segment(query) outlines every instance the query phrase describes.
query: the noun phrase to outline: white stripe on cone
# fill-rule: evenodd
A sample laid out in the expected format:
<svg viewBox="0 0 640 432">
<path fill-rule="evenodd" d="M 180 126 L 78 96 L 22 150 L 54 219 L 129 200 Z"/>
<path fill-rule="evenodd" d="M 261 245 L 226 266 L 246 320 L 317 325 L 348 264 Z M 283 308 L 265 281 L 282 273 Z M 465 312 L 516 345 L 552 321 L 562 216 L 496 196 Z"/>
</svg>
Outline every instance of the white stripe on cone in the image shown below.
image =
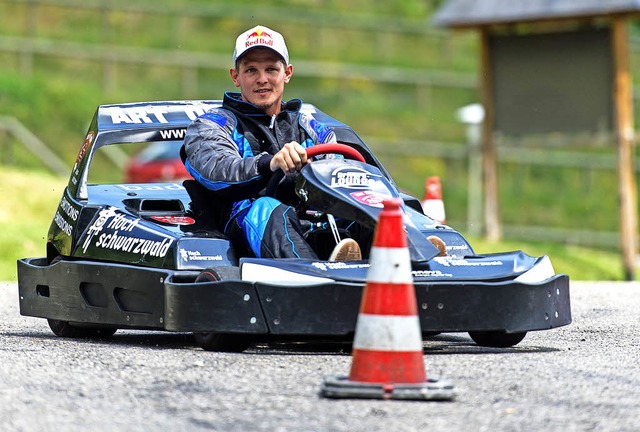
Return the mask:
<svg viewBox="0 0 640 432">
<path fill-rule="evenodd" d="M 419 321 L 416 315 L 405 316 L 389 315 L 376 315 L 360 313 L 357 320 L 356 329 L 353 345 L 353 349 L 384 351 L 422 351 L 422 339 Z"/>
<path fill-rule="evenodd" d="M 413 283 L 411 271 L 411 262 L 408 248 L 389 248 L 373 246 L 370 251 L 370 257 L 369 261 L 370 265 L 367 275 L 367 282 L 382 283 L 400 284 Z"/>
<path fill-rule="evenodd" d="M 423 200 L 422 205 L 424 214 L 440 223 L 445 223 L 446 218 L 445 213 L 445 209 L 443 201 L 440 199 L 428 199 L 424 201 Z"/>
</svg>

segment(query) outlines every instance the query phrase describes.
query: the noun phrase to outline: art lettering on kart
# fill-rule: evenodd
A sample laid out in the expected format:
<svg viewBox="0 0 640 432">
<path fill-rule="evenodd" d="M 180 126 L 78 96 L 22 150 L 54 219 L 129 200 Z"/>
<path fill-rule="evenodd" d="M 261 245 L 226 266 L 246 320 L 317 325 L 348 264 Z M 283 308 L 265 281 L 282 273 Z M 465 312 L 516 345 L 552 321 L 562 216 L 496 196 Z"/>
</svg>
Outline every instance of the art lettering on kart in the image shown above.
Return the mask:
<svg viewBox="0 0 640 432">
<path fill-rule="evenodd" d="M 120 212 L 114 207 L 108 207 L 99 211 L 79 243 L 77 254 L 98 257 L 118 256 L 123 253 L 138 256 L 140 261 L 148 261 L 156 259 L 164 259 L 174 241 L 174 239 L 150 228 L 137 219 Z"/>
<path fill-rule="evenodd" d="M 220 104 L 202 103 L 177 106 L 164 105 L 124 106 L 119 106 L 105 107 L 101 113 L 102 115 L 101 121 L 114 125 L 131 124 L 168 124 L 180 121 L 192 121 L 210 109 Z"/>
</svg>

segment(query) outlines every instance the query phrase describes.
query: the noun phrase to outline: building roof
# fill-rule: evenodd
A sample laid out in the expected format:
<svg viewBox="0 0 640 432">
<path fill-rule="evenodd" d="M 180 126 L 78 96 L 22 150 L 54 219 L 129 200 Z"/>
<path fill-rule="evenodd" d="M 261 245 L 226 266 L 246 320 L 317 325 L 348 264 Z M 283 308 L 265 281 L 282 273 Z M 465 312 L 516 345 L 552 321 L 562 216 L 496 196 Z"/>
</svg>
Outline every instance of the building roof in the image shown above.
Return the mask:
<svg viewBox="0 0 640 432">
<path fill-rule="evenodd" d="M 640 13 L 640 0 L 449 0 L 434 14 L 433 25 L 445 27 L 473 27 L 494 24 L 502 24 L 561 19 L 586 18 L 620 14 Z"/>
</svg>

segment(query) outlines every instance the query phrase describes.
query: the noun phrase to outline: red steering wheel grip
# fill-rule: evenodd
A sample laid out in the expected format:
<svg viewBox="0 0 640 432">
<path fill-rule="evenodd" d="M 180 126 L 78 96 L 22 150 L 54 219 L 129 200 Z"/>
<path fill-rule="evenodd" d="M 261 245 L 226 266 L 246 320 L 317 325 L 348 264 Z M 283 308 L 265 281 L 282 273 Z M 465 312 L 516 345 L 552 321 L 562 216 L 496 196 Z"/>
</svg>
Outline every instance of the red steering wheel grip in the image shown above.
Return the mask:
<svg viewBox="0 0 640 432">
<path fill-rule="evenodd" d="M 359 161 L 366 164 L 364 157 L 354 148 L 350 146 L 344 144 L 332 143 L 324 143 L 315 145 L 306 149 L 307 153 L 307 157 L 310 158 L 323 154 L 339 154 L 347 158 Z"/>
</svg>

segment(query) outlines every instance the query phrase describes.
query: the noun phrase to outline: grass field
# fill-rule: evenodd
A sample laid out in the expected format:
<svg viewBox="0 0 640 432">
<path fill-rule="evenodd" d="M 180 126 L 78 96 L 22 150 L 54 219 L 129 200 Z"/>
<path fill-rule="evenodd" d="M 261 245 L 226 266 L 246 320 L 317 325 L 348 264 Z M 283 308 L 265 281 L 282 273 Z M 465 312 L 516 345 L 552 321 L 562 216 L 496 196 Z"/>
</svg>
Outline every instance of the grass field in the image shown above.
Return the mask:
<svg viewBox="0 0 640 432">
<path fill-rule="evenodd" d="M 16 280 L 16 260 L 23 257 L 44 256 L 47 232 L 67 179 L 48 175 L 38 171 L 27 171 L 4 167 L 0 172 L 0 192 L 3 198 L 0 209 L 0 280 Z M 550 256 L 556 271 L 569 274 L 573 280 L 621 280 L 623 276 L 619 257 L 617 253 L 609 251 L 601 251 L 552 243 L 532 243 L 508 242 L 490 243 L 478 238 L 469 238 L 470 242 L 477 253 L 486 253 L 515 250 L 522 250 L 531 255 L 537 256 L 546 254 Z"/>
<path fill-rule="evenodd" d="M 16 260 L 23 257 L 44 256 L 45 252 L 46 239 L 49 226 L 66 182 L 66 180 L 37 171 L 21 171 L 3 166 L 0 176 L 0 193 L 2 200 L 0 207 L 0 280 L 16 280 Z"/>
</svg>

